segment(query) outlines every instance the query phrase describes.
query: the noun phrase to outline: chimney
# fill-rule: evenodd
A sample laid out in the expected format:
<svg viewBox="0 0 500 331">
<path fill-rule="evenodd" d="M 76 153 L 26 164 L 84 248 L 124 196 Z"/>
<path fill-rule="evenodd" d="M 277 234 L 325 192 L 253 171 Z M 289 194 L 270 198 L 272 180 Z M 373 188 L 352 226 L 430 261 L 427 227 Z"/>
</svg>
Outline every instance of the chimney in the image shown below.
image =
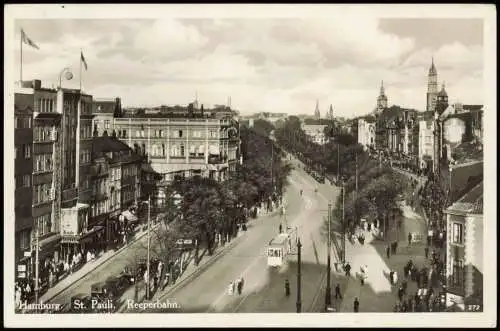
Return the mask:
<svg viewBox="0 0 500 331">
<path fill-rule="evenodd" d="M 41 89 L 41 80 L 33 80 L 33 87 L 36 91 L 37 90 Z"/>
</svg>

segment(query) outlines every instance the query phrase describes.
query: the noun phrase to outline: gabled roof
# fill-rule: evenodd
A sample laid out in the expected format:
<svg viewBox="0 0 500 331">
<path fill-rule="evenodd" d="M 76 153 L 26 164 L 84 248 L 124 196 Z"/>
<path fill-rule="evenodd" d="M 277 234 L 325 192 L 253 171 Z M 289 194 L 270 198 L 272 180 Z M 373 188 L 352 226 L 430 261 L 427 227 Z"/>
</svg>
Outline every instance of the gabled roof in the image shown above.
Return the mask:
<svg viewBox="0 0 500 331">
<path fill-rule="evenodd" d="M 483 192 L 484 188 L 483 185 L 483 181 L 482 181 L 466 193 L 457 201 L 447 208 L 447 212 L 452 212 L 476 214 L 482 214 L 483 210 Z"/>
</svg>

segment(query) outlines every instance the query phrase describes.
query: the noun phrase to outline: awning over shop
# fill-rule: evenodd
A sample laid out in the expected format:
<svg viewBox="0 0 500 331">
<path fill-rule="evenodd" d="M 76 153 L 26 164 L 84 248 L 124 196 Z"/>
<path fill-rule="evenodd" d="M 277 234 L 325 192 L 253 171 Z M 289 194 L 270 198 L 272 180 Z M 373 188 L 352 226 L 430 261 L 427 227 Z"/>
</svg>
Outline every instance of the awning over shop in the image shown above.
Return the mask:
<svg viewBox="0 0 500 331">
<path fill-rule="evenodd" d="M 138 220 L 138 218 L 129 211 L 127 210 L 125 211 L 123 211 L 122 214 L 129 222 L 137 222 Z"/>
<path fill-rule="evenodd" d="M 61 243 L 66 244 L 76 244 L 81 243 L 87 241 L 86 239 L 92 237 L 92 235 L 104 229 L 104 227 L 102 226 L 95 226 L 89 231 L 83 234 L 77 234 L 63 235 L 61 241 Z"/>
</svg>

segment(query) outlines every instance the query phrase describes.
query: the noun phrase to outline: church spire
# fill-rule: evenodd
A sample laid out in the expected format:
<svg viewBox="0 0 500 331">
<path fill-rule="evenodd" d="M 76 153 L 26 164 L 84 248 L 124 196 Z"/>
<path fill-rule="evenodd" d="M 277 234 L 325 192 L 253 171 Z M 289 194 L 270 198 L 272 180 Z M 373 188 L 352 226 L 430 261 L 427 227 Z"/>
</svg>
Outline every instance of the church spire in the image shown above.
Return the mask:
<svg viewBox="0 0 500 331">
<path fill-rule="evenodd" d="M 320 119 L 319 101 L 318 99 L 317 101 L 315 111 L 315 117 L 316 119 Z"/>
<path fill-rule="evenodd" d="M 434 63 L 434 59 L 432 55 L 431 62 L 431 66 L 429 70 L 429 75 L 437 75 L 437 71 Z"/>
<path fill-rule="evenodd" d="M 380 96 L 384 96 L 385 94 L 385 92 L 383 80 L 381 82 L 380 92 Z"/>
</svg>

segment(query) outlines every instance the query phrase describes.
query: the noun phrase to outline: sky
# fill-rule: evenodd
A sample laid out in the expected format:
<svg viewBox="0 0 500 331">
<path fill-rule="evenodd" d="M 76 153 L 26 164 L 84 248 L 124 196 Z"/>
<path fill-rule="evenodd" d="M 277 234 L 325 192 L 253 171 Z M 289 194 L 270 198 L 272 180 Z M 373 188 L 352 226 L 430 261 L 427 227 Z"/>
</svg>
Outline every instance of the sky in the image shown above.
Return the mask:
<svg viewBox="0 0 500 331">
<path fill-rule="evenodd" d="M 450 102 L 461 102 L 467 104 L 483 104 L 483 19 L 380 19 L 365 17 L 361 19 L 341 14 L 333 19 L 321 18 L 240 19 L 222 18 L 208 19 L 194 18 L 170 19 L 66 19 L 24 19 L 15 21 L 16 40 L 20 40 L 20 27 L 39 46 L 39 50 L 23 45 L 23 79 L 41 79 L 45 87 L 56 86 L 60 70 L 67 66 L 71 68 L 75 78 L 63 82 L 63 87 L 79 87 L 80 50 L 84 55 L 89 68 L 82 74 L 83 90 L 97 98 L 121 97 L 124 107 L 188 104 L 198 95 L 198 101 L 207 107 L 226 103 L 230 95 L 233 108 L 244 114 L 266 111 L 313 115 L 317 100 L 323 117 L 332 104 L 335 115 L 349 117 L 366 114 L 374 110 L 382 79 L 390 104 L 425 111 L 428 70 L 433 56 L 438 73 L 439 87 L 444 81 Z M 16 41 L 15 46 L 16 72 L 19 72 L 20 44 Z"/>
</svg>

